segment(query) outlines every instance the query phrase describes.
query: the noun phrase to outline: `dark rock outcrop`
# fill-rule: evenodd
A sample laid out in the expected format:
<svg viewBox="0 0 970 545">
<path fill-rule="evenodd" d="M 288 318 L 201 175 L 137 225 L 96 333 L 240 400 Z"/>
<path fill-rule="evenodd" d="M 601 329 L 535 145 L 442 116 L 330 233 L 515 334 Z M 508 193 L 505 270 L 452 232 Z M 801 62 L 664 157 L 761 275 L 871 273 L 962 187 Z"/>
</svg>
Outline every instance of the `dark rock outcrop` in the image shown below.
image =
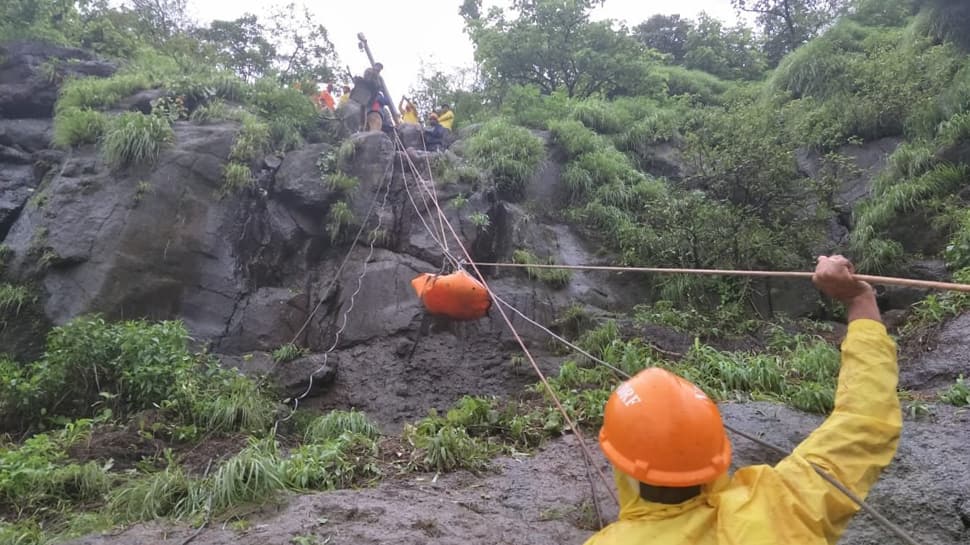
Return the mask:
<svg viewBox="0 0 970 545">
<path fill-rule="evenodd" d="M 58 97 L 59 83 L 67 78 L 91 76 L 104 77 L 111 75 L 117 69 L 114 65 L 103 61 L 83 50 L 36 42 L 12 42 L 0 47 L 0 118 L 48 118 L 52 116 L 54 105 Z"/>
<path fill-rule="evenodd" d="M 44 204 L 25 210 L 11 230 L 5 242 L 15 253 L 13 268 L 22 277 L 35 276 L 46 293 L 45 314 L 57 324 L 86 312 L 102 312 L 113 317 L 184 318 L 194 334 L 207 338 L 223 333 L 239 299 L 240 286 L 232 253 L 234 234 L 239 232 L 238 202 L 220 201 L 215 196 L 221 184 L 222 166 L 231 146 L 236 129 L 234 125 L 197 126 L 179 123 L 176 127 L 177 146 L 163 153 L 154 168 L 117 173 L 109 171 L 94 153 L 75 153 L 44 188 Z"/>
</svg>

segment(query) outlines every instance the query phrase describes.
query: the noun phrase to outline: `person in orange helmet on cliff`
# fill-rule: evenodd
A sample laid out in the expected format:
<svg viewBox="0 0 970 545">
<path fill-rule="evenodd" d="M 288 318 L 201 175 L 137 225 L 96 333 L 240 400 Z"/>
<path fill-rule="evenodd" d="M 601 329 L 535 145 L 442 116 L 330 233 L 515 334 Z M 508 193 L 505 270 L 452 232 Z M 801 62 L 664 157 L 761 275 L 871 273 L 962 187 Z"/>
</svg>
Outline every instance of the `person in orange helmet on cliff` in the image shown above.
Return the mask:
<svg viewBox="0 0 970 545">
<path fill-rule="evenodd" d="M 821 291 L 847 305 L 849 326 L 842 348 L 839 380 L 833 413 L 787 457 L 774 466 L 761 465 L 745 467 L 728 476 L 732 450 L 716 405 L 694 384 L 660 368 L 646 369 L 618 387 L 607 402 L 599 439 L 602 450 L 613 465 L 620 503 L 620 519 L 590 538 L 585 545 L 684 544 L 715 545 L 835 544 L 858 507 L 814 470 L 814 464 L 859 496 L 864 498 L 896 451 L 902 423 L 897 392 L 898 372 L 895 345 L 883 326 L 872 287 L 853 278 L 853 265 L 843 256 L 820 257 L 812 280 Z"/>
</svg>

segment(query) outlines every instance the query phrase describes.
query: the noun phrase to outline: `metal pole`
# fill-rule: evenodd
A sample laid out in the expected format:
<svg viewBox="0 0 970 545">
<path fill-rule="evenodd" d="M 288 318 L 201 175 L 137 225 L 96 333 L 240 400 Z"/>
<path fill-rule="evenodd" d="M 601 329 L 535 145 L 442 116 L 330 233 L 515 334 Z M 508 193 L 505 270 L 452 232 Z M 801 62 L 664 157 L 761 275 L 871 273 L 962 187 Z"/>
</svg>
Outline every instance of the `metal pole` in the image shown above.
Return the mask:
<svg viewBox="0 0 970 545">
<path fill-rule="evenodd" d="M 395 120 L 399 119 L 399 113 L 393 101 L 382 76 L 378 74 L 378 78 L 380 82 L 382 90 L 390 105 L 389 107 Z M 370 49 L 367 40 L 362 32 L 357 34 L 357 36 L 368 58 L 371 67 L 373 68 L 375 63 L 374 58 Z"/>
</svg>

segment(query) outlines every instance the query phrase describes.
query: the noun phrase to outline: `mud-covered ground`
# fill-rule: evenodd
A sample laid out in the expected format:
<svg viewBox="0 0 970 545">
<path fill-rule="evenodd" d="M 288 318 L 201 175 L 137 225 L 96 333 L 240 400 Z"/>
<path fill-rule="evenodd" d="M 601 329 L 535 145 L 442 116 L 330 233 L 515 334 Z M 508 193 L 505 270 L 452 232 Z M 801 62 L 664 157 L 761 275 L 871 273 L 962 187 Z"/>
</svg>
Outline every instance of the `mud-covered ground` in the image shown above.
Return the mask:
<svg viewBox="0 0 970 545">
<path fill-rule="evenodd" d="M 277 503 L 239 512 L 237 519 L 214 521 L 196 536 L 196 528 L 161 522 L 134 526 L 112 535 L 94 536 L 74 542 L 78 545 L 183 545 L 190 536 L 198 545 L 371 544 L 581 544 L 598 526 L 586 465 L 574 435 L 551 441 L 534 454 L 496 459 L 486 474 L 388 474 L 373 488 L 281 497 Z M 306 400 L 304 410 L 357 407 L 378 421 L 393 440 L 403 424 L 424 416 L 430 408 L 446 409 L 464 394 L 516 396 L 537 379 L 527 364 L 516 368 L 510 361 L 518 346 L 491 319 L 457 328 L 433 323 L 427 333 L 388 337 L 340 351 L 338 379 L 320 398 Z M 925 545 L 970 544 L 970 410 L 925 401 L 921 410 L 911 414 L 905 401 L 906 419 L 897 456 L 869 496 L 869 503 Z M 930 343 L 901 349 L 901 387 L 931 399 L 965 370 L 970 352 L 970 314 L 942 326 Z M 791 450 L 823 419 L 772 403 L 722 403 L 721 411 L 727 423 Z M 865 513 L 856 516 L 840 543 L 850 545 L 887 545 L 898 541 Z M 775 454 L 736 436 L 734 466 L 778 462 Z M 598 504 L 606 521 L 616 518 L 615 503 L 593 469 Z M 531 340 L 544 372 L 553 373 L 563 359 L 543 350 L 549 345 Z M 586 432 L 599 469 L 609 475 L 609 468 L 595 444 L 595 433 Z M 648 335 L 658 345 L 677 351 L 677 339 Z M 218 448 L 233 453 L 239 446 L 227 444 Z"/>
<path fill-rule="evenodd" d="M 277 503 L 243 514 L 248 523 L 244 530 L 225 521 L 215 521 L 191 542 L 200 545 L 285 545 L 301 543 L 370 545 L 375 544 L 507 544 L 512 545 L 579 544 L 592 534 L 596 524 L 589 477 L 575 436 L 569 436 L 550 442 L 533 455 L 496 459 L 492 470 L 480 476 L 465 472 L 437 476 L 430 474 L 390 475 L 374 488 L 284 497 Z M 970 479 L 966 452 L 970 429 L 970 412 L 934 405 L 932 416 L 906 422 L 897 458 L 868 497 L 872 506 L 915 535 L 923 545 L 970 543 Z M 772 403 L 722 404 L 723 416 L 733 425 L 790 448 L 821 422 L 821 417 L 807 415 Z M 112 535 L 94 536 L 72 542 L 76 545 L 181 545 L 196 532 L 192 527 L 156 523 L 131 527 Z M 897 542 L 864 513 L 855 518 L 840 543 L 848 545 L 884 545 Z M 740 438 L 734 438 L 736 466 L 777 461 L 771 453 Z M 617 510 L 605 488 L 599 485 L 598 498 L 605 519 L 614 519 Z M 597 465 L 606 473 L 610 470 L 593 444 Z"/>
</svg>

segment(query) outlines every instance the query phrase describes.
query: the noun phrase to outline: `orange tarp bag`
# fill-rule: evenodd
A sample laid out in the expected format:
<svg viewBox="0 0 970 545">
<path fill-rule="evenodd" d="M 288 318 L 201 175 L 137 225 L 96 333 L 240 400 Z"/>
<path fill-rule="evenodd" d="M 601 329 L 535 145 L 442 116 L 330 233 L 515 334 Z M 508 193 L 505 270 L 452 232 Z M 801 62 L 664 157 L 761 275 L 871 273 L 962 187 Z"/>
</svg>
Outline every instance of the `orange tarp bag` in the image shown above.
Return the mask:
<svg viewBox="0 0 970 545">
<path fill-rule="evenodd" d="M 483 284 L 463 270 L 445 275 L 439 275 L 428 273 L 422 273 L 411 281 L 412 286 L 427 310 L 433 314 L 446 316 L 455 320 L 475 320 L 486 315 L 491 305 L 491 300 Z"/>
</svg>

